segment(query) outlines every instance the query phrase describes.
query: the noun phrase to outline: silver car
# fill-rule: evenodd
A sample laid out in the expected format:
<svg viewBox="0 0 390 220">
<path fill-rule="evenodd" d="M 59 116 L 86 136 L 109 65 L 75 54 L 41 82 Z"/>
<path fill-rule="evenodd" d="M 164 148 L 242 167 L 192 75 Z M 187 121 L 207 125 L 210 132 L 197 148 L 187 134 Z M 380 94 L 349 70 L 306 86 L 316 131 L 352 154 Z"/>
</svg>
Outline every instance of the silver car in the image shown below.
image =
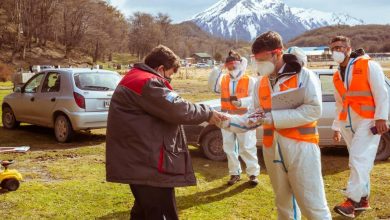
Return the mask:
<svg viewBox="0 0 390 220">
<path fill-rule="evenodd" d="M 47 127 L 54 128 L 56 140 L 60 142 L 69 142 L 76 131 L 81 130 L 86 130 L 106 127 L 107 123 L 108 110 L 113 93 L 121 78 L 118 73 L 110 71 L 91 69 L 72 68 L 70 69 L 48 69 L 36 74 L 21 87 L 16 87 L 14 92 L 4 97 L 2 105 L 2 118 L 3 126 L 8 129 L 13 129 L 18 127 L 21 122 Z"/>
<path fill-rule="evenodd" d="M 344 141 L 337 143 L 333 142 L 333 131 L 331 128 L 335 115 L 335 105 L 333 81 L 333 74 L 335 70 L 329 69 L 316 70 L 312 70 L 317 74 L 321 81 L 322 93 L 322 115 L 318 122 L 318 127 L 320 138 L 319 146 L 334 146 L 343 147 L 346 145 Z M 209 125 L 206 122 L 199 125 L 192 125 L 184 126 L 188 142 L 189 143 L 200 147 L 206 157 L 212 160 L 225 160 L 227 155 L 223 152 L 222 135 L 220 129 L 215 126 Z M 378 149 L 376 160 L 385 160 L 389 158 L 390 154 L 390 133 L 388 132 L 382 136 Z M 220 111 L 220 98 L 199 103 L 201 103 L 209 105 L 215 109 Z M 262 144 L 262 129 L 257 129 L 257 144 L 260 148 Z M 386 78 L 386 83 L 389 94 L 390 94 L 390 81 Z"/>
</svg>

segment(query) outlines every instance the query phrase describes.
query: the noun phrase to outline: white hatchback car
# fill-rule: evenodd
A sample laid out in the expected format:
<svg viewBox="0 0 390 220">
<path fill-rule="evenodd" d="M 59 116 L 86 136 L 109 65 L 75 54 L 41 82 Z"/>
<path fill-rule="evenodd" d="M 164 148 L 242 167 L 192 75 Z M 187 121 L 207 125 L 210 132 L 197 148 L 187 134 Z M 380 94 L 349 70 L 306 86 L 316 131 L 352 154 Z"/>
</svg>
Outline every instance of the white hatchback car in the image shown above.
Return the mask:
<svg viewBox="0 0 390 220">
<path fill-rule="evenodd" d="M 8 129 L 13 129 L 18 127 L 21 122 L 54 128 L 56 140 L 60 142 L 69 142 L 74 134 L 76 130 L 86 130 L 106 127 L 109 106 L 112 95 L 122 77 L 117 72 L 102 70 L 74 68 L 68 69 L 48 69 L 36 74 L 26 83 L 21 87 L 17 87 L 14 92 L 4 97 L 2 105 L 2 118 L 3 126 Z"/>
</svg>

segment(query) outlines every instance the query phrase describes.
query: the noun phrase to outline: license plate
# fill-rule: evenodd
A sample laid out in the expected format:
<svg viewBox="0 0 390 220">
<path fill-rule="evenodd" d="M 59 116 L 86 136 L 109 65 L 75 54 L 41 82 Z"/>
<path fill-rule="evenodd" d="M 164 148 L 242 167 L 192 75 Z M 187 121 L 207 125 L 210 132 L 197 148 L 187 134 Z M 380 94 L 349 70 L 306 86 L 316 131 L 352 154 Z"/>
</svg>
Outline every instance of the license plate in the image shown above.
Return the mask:
<svg viewBox="0 0 390 220">
<path fill-rule="evenodd" d="M 104 100 L 104 106 L 105 108 L 109 108 L 110 104 L 110 100 Z"/>
</svg>

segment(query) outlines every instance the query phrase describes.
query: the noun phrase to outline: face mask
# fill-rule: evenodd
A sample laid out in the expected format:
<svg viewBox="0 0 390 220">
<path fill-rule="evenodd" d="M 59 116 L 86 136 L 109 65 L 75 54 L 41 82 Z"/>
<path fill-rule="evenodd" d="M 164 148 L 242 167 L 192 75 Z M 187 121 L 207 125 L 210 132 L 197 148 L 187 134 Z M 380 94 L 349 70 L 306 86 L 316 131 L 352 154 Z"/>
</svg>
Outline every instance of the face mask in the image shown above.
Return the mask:
<svg viewBox="0 0 390 220">
<path fill-rule="evenodd" d="M 335 50 L 332 54 L 332 57 L 334 61 L 340 64 L 340 63 L 344 63 L 342 62 L 344 61 L 346 57 L 344 53 L 336 51 Z"/>
<path fill-rule="evenodd" d="M 263 61 L 259 62 L 256 62 L 256 73 L 261 76 L 268 75 L 274 72 L 275 70 L 275 66 L 272 62 L 268 61 Z"/>
<path fill-rule="evenodd" d="M 164 78 L 165 79 L 170 83 L 171 83 L 172 79 L 172 78 L 166 76 L 165 71 L 164 69 L 163 72 L 160 72 L 160 76 L 161 74 Z"/>
</svg>

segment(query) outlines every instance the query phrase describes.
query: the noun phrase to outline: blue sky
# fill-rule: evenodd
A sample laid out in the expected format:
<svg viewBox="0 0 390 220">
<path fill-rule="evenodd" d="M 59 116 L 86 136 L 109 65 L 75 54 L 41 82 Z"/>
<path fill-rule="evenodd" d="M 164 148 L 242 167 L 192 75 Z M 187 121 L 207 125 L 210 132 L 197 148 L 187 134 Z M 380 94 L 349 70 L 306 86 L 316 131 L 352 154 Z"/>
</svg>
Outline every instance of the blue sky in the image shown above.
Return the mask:
<svg viewBox="0 0 390 220">
<path fill-rule="evenodd" d="M 284 0 L 285 3 L 291 7 L 312 8 L 329 12 L 340 12 L 347 13 L 354 17 L 362 19 L 367 23 L 384 24 L 390 24 L 390 0 Z M 219 0 L 138 0 L 106 0 L 123 12 L 127 16 L 128 16 L 137 11 L 148 12 L 146 13 L 156 14 L 159 12 L 165 13 L 170 15 L 174 22 L 180 22 L 190 18 L 194 15 L 202 11 L 218 1 Z"/>
</svg>

